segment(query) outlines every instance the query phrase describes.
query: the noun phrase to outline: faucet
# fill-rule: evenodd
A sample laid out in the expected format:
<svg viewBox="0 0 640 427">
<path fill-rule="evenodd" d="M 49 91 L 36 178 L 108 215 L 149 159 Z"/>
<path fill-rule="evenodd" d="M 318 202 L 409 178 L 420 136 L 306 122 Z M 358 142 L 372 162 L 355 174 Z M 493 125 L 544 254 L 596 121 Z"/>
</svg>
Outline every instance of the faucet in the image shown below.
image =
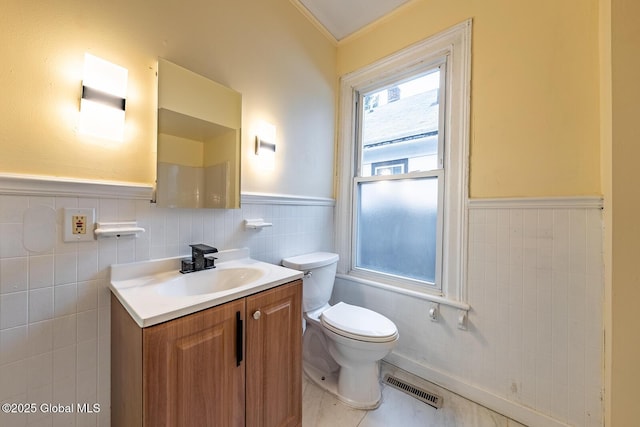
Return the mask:
<svg viewBox="0 0 640 427">
<path fill-rule="evenodd" d="M 217 248 L 203 244 L 193 244 L 189 245 L 192 249 L 192 255 L 191 259 L 188 258 L 181 260 L 181 266 L 180 273 L 184 274 L 203 270 L 215 268 L 215 257 L 208 257 L 204 255 L 218 252 Z"/>
</svg>

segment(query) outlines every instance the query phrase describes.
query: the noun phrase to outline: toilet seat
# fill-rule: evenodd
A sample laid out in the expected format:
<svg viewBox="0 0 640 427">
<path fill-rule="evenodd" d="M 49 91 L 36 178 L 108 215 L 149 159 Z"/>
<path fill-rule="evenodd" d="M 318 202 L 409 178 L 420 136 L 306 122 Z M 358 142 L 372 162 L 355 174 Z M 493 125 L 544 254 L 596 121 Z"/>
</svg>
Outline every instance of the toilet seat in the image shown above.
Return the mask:
<svg viewBox="0 0 640 427">
<path fill-rule="evenodd" d="M 372 342 L 388 342 L 396 340 L 398 335 L 397 329 L 394 323 L 384 316 L 374 311 L 361 307 L 340 302 L 335 305 L 322 312 L 320 319 L 322 325 L 335 333 L 344 337 L 361 341 Z"/>
</svg>

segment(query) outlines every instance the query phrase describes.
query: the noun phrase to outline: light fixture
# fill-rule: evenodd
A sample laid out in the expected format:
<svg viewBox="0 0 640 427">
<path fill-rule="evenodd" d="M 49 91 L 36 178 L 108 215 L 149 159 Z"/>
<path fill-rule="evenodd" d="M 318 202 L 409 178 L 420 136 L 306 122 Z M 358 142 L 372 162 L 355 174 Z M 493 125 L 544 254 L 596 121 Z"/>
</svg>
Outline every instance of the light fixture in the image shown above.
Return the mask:
<svg viewBox="0 0 640 427">
<path fill-rule="evenodd" d="M 126 95 L 128 73 L 127 69 L 109 62 L 105 60 L 89 54 L 85 54 L 84 70 L 82 84 L 82 95 L 80 105 L 80 124 L 79 129 L 82 133 L 113 140 L 122 140 L 124 135 Z"/>
<path fill-rule="evenodd" d="M 257 163 L 259 168 L 265 171 L 270 171 L 274 170 L 275 166 L 276 136 L 276 126 L 266 122 L 262 121 L 256 124 L 255 131 L 256 135 L 255 140 L 255 153 L 258 159 Z"/>
<path fill-rule="evenodd" d="M 257 125 L 257 129 L 255 141 L 255 154 L 259 155 L 262 153 L 267 153 L 271 155 L 276 152 L 276 145 L 275 141 L 276 129 L 275 125 L 265 122 L 261 122 Z"/>
<path fill-rule="evenodd" d="M 256 136 L 256 144 L 255 151 L 256 155 L 260 155 L 261 152 L 271 151 L 271 152 L 275 153 L 276 149 L 276 144 L 272 142 L 269 142 L 260 138 L 260 136 Z"/>
</svg>

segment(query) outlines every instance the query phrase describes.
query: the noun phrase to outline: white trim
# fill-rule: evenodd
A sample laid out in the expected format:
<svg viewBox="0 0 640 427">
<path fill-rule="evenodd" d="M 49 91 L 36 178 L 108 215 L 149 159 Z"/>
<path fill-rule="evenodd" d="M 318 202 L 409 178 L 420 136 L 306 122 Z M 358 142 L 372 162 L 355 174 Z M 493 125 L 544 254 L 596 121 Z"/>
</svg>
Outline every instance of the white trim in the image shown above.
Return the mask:
<svg viewBox="0 0 640 427">
<path fill-rule="evenodd" d="M 381 17 L 349 34 L 346 35 L 337 42 L 338 46 L 344 45 L 370 32 L 379 26 L 393 20 L 396 15 L 403 13 L 405 10 L 421 0 L 408 0 L 408 1 L 398 6 Z"/>
<path fill-rule="evenodd" d="M 447 106 L 451 113 L 447 115 L 445 126 L 445 161 L 446 185 L 444 205 L 445 219 L 443 235 L 442 291 L 453 300 L 466 300 L 467 216 L 466 202 L 468 198 L 468 152 L 470 121 L 471 41 L 472 23 L 470 19 L 354 72 L 341 76 L 340 84 L 337 165 L 337 195 L 335 221 L 336 231 L 336 249 L 340 256 L 337 272 L 346 273 L 352 269 L 352 252 L 353 184 L 355 157 L 352 141 L 357 112 L 353 100 L 354 94 L 378 81 L 430 64 L 434 64 L 443 57 L 447 57 L 447 86 L 445 92 Z"/>
<path fill-rule="evenodd" d="M 58 197 L 76 197 L 109 198 L 144 200 L 152 201 L 153 191 L 153 186 L 149 185 L 125 182 L 112 181 L 84 180 L 73 178 L 34 175 L 10 174 L 0 174 L 0 194 L 9 195 L 20 195 Z M 316 206 L 335 206 L 335 199 L 329 198 L 260 193 L 242 193 L 240 201 L 244 204 L 264 204 L 287 205 Z"/>
<path fill-rule="evenodd" d="M 604 205 L 603 197 L 599 196 L 572 196 L 568 197 L 545 197 L 511 198 L 487 198 L 469 199 L 467 203 L 468 209 L 489 209 L 493 208 L 500 209 L 523 209 L 532 208 L 536 209 L 545 208 L 554 209 L 593 208 L 602 209 Z"/>
<path fill-rule="evenodd" d="M 16 195 L 72 197 L 111 198 L 145 200 L 152 200 L 153 186 L 149 185 L 125 182 L 91 180 L 46 176 L 14 174 L 0 174 L 0 194 L 11 195 Z"/>
<path fill-rule="evenodd" d="M 569 425 L 533 409 L 496 395 L 486 390 L 471 385 L 464 380 L 447 374 L 427 366 L 420 362 L 394 351 L 383 359 L 389 363 L 448 390 L 528 426 L 563 427 L 568 427 Z"/>
<path fill-rule="evenodd" d="M 259 204 L 282 205 L 316 206 L 335 206 L 335 199 L 318 197 L 311 197 L 288 195 L 261 193 L 253 193 L 243 192 L 241 195 L 241 204 Z"/>
<path fill-rule="evenodd" d="M 338 40 L 299 0 L 289 0 L 307 20 L 311 22 L 316 29 L 328 40 L 335 46 L 339 45 L 338 44 Z"/>
<path fill-rule="evenodd" d="M 335 46 L 347 43 L 353 39 L 357 38 L 363 34 L 370 31 L 377 26 L 392 19 L 395 15 L 403 11 L 409 6 L 414 4 L 418 0 L 409 0 L 390 11 L 383 16 L 361 27 L 339 39 L 338 39 L 302 4 L 300 0 L 289 0 L 298 10 L 306 18 Z"/>
<path fill-rule="evenodd" d="M 353 275 L 341 274 L 336 274 L 336 278 L 346 281 L 349 281 L 364 285 L 386 290 L 391 292 L 445 305 L 453 307 L 461 310 L 468 311 L 472 308 L 470 305 L 464 302 L 454 300 L 445 296 L 431 293 L 427 293 L 427 290 L 423 291 L 418 291 L 391 285 L 372 280 L 370 280 Z"/>
</svg>

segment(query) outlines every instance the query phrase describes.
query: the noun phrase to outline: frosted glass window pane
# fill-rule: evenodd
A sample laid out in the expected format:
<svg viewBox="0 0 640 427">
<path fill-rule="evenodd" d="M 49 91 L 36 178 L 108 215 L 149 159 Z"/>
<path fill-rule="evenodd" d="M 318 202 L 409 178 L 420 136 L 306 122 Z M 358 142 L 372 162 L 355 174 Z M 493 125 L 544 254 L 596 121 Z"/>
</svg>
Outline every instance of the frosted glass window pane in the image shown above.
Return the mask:
<svg viewBox="0 0 640 427">
<path fill-rule="evenodd" d="M 359 182 L 359 191 L 357 230 L 356 267 L 431 283 L 435 283 L 438 191 L 438 177 L 426 177 L 422 178 L 371 182 Z"/>
</svg>

